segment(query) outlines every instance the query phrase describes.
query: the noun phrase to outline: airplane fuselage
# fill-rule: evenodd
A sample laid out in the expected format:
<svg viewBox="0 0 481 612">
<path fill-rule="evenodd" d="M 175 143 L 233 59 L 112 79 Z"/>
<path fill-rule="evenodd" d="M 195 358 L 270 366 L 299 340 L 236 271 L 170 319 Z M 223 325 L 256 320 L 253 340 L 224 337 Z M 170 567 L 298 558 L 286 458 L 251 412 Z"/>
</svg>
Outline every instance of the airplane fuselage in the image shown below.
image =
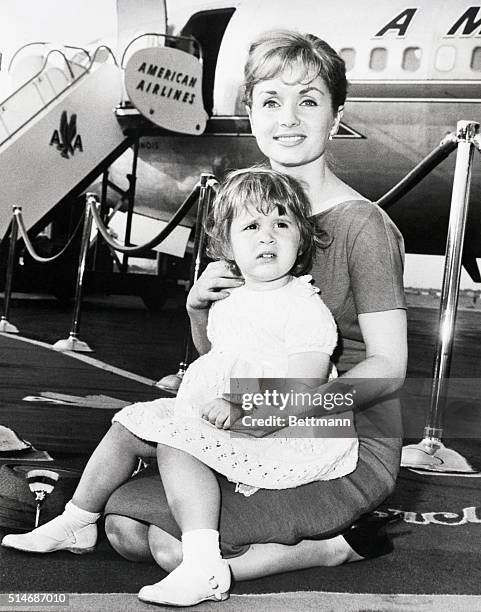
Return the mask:
<svg viewBox="0 0 481 612">
<path fill-rule="evenodd" d="M 350 86 L 341 129 L 331 146 L 334 168 L 339 175 L 367 197 L 377 200 L 438 145 L 445 135 L 456 130 L 457 120 L 481 120 L 481 5 L 462 0 L 416 0 L 392 0 L 380 3 L 359 0 L 340 4 L 337 0 L 298 0 L 294 3 L 275 0 L 245 0 L 239 2 L 225 30 L 216 63 L 212 117 L 208 131 L 199 137 L 180 137 L 173 135 L 142 138 L 141 156 L 148 169 L 140 165 L 140 192 L 139 205 L 144 211 L 168 216 L 202 171 L 211 171 L 220 177 L 227 169 L 245 166 L 263 159 L 250 132 L 241 92 L 243 68 L 249 43 L 260 32 L 275 28 L 291 28 L 315 34 L 327 40 L 345 58 Z M 444 250 L 455 157 L 455 152 L 415 189 L 389 208 L 389 212 L 404 234 L 408 252 L 442 254 Z M 465 250 L 471 257 L 481 256 L 481 213 L 478 209 L 481 180 L 480 160 L 474 157 L 471 204 Z M 221 2 L 211 14 L 214 21 Z"/>
</svg>

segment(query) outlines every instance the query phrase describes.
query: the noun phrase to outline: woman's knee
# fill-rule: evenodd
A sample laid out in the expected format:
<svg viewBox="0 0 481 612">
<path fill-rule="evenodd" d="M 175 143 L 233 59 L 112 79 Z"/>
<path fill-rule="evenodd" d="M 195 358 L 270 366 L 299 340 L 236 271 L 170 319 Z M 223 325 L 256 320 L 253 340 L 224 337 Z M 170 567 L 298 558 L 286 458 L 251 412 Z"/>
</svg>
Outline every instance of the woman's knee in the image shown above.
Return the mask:
<svg viewBox="0 0 481 612">
<path fill-rule="evenodd" d="M 181 542 L 176 538 L 170 534 L 156 526 L 150 525 L 148 529 L 148 539 L 150 551 L 152 556 L 160 567 L 169 573 L 178 566 L 182 561 L 182 551 Z"/>
<path fill-rule="evenodd" d="M 131 561 L 145 562 L 153 560 L 148 541 L 148 525 L 130 518 L 124 516 L 112 514 L 108 514 L 105 518 L 105 531 L 108 539 L 111 545 L 118 554 Z"/>
</svg>

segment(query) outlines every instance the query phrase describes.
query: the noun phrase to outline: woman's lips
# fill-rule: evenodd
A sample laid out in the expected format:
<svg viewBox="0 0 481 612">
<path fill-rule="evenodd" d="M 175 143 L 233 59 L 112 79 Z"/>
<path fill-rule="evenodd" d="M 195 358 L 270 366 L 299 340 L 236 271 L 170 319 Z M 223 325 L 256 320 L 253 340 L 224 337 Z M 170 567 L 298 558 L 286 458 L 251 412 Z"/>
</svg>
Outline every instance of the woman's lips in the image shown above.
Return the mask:
<svg viewBox="0 0 481 612">
<path fill-rule="evenodd" d="M 292 134 L 288 135 L 280 135 L 274 136 L 274 140 L 283 145 L 288 146 L 294 146 L 304 141 L 305 137 L 303 134 Z"/>
</svg>

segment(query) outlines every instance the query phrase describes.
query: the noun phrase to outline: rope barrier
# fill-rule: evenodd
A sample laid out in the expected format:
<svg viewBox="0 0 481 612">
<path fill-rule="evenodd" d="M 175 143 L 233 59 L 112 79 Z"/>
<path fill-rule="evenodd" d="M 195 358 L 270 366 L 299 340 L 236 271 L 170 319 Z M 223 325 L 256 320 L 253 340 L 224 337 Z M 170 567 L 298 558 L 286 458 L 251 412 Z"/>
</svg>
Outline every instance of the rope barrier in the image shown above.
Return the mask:
<svg viewBox="0 0 481 612">
<path fill-rule="evenodd" d="M 429 154 L 396 185 L 376 202 L 381 208 L 386 208 L 392 205 L 413 188 L 457 148 L 458 141 L 455 133 L 449 133 L 433 151 Z"/>
<path fill-rule="evenodd" d="M 121 252 L 131 254 L 141 254 L 159 245 L 175 228 L 184 218 L 197 200 L 200 190 L 200 184 L 197 184 L 192 191 L 160 233 L 143 245 L 129 246 L 124 245 L 112 238 L 107 227 L 103 223 L 96 205 L 97 201 L 95 196 L 91 194 L 87 194 L 88 202 L 91 208 L 93 217 L 99 232 L 109 247 Z"/>
<path fill-rule="evenodd" d="M 23 219 L 21 207 L 14 206 L 14 210 L 13 213 L 17 220 L 20 235 L 24 242 L 28 252 L 34 260 L 40 263 L 50 263 L 60 258 L 64 254 L 71 244 L 83 222 L 83 218 L 80 218 L 71 236 L 65 245 L 56 255 L 49 257 L 43 257 L 37 254 L 30 240 Z"/>
</svg>

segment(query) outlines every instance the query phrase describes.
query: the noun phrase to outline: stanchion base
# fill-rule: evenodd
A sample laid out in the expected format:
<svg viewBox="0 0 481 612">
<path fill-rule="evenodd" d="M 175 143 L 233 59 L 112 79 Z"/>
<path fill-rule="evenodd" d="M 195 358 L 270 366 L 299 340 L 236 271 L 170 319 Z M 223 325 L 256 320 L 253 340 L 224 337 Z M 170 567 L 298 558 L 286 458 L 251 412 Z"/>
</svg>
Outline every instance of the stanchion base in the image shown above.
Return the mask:
<svg viewBox="0 0 481 612">
<path fill-rule="evenodd" d="M 86 342 L 79 340 L 76 336 L 71 336 L 67 339 L 63 339 L 56 342 L 53 346 L 54 349 L 60 351 L 86 352 L 93 352 Z"/>
<path fill-rule="evenodd" d="M 0 320 L 0 332 L 6 333 L 10 333 L 14 334 L 19 333 L 19 332 L 18 328 L 14 325 L 8 322 L 6 319 L 2 318 L 2 320 Z"/>
<path fill-rule="evenodd" d="M 178 373 L 174 375 L 172 374 L 165 376 L 156 383 L 155 386 L 174 395 L 176 395 L 182 381 L 183 376 Z"/>
<path fill-rule="evenodd" d="M 409 468 L 422 473 L 428 472 L 449 475 L 477 474 L 481 472 L 473 468 L 465 458 L 461 454 L 454 450 L 446 447 L 439 441 L 434 447 L 428 442 L 422 441 L 417 444 L 405 445 L 402 450 L 401 467 Z"/>
</svg>

